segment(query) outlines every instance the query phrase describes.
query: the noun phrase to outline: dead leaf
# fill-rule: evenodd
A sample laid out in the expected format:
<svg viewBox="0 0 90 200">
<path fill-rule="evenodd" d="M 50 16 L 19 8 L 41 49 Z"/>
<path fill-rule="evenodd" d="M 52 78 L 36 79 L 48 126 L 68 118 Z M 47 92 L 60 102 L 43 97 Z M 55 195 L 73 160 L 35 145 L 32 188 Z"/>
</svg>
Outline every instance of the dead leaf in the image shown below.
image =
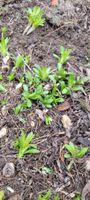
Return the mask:
<svg viewBox="0 0 90 200">
<path fill-rule="evenodd" d="M 86 196 L 89 192 L 90 194 L 90 180 L 88 180 L 88 181 L 84 188 L 83 187 L 82 196 L 82 200 L 85 200 L 86 198 Z"/>
<path fill-rule="evenodd" d="M 52 0 L 51 4 L 53 5 L 51 6 L 57 6 L 58 4 L 58 0 Z"/>
<path fill-rule="evenodd" d="M 38 109 L 36 109 L 36 112 L 35 112 L 42 121 L 44 121 L 44 115 L 42 110 Z"/>
<path fill-rule="evenodd" d="M 65 111 L 69 109 L 70 107 L 70 105 L 68 101 L 63 102 L 65 103 L 60 104 L 57 108 L 58 111 Z"/>
<path fill-rule="evenodd" d="M 62 122 L 64 129 L 65 127 L 67 137 L 69 137 L 70 139 L 71 133 L 70 135 L 70 130 L 72 126 L 72 124 L 71 120 L 67 115 L 63 115 L 62 118 Z"/>
</svg>

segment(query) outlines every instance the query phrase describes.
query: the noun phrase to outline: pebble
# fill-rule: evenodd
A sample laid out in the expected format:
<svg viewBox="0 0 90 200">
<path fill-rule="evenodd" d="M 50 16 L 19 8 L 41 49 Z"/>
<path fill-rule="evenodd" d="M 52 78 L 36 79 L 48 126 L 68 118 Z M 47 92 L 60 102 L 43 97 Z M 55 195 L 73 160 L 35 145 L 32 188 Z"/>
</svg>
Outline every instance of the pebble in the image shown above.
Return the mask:
<svg viewBox="0 0 90 200">
<path fill-rule="evenodd" d="M 3 169 L 3 176 L 5 176 L 7 178 L 12 177 L 15 173 L 15 167 L 13 163 L 11 161 L 10 163 L 6 163 Z"/>
<path fill-rule="evenodd" d="M 7 127 L 3 127 L 0 131 L 0 139 L 5 136 L 7 135 Z"/>
<path fill-rule="evenodd" d="M 6 116 L 8 112 L 8 110 L 7 106 L 4 105 L 1 110 L 3 116 Z"/>
<path fill-rule="evenodd" d="M 20 83 L 16 85 L 15 92 L 16 94 L 20 94 L 22 91 L 22 83 Z"/>
</svg>

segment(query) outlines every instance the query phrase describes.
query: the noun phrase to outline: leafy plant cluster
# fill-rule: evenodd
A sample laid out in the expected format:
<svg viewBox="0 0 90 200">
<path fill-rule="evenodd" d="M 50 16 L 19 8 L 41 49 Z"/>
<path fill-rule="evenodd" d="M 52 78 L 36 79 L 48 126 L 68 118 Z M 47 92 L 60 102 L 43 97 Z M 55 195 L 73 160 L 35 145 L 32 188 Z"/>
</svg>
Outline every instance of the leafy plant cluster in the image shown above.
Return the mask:
<svg viewBox="0 0 90 200">
<path fill-rule="evenodd" d="M 44 26 L 45 22 L 45 18 L 43 16 L 43 11 L 39 8 L 41 7 L 36 6 L 33 8 L 28 8 L 26 11 L 27 15 L 28 25 L 25 30 L 24 33 L 24 34 L 28 34 L 27 35 L 34 31 L 37 27 L 42 26 Z"/>
<path fill-rule="evenodd" d="M 52 194 L 50 190 L 48 191 L 43 195 L 40 194 L 38 197 L 38 200 L 50 200 L 51 198 L 51 196 Z M 60 200 L 59 196 L 57 195 L 56 194 L 53 198 L 53 200 Z"/>
<path fill-rule="evenodd" d="M 66 158 L 81 158 L 87 153 L 88 149 L 88 147 L 81 147 L 81 148 L 75 145 L 71 142 L 69 144 L 65 144 L 64 146 L 65 148 L 68 152 L 69 153 L 65 153 L 64 156 Z"/>
<path fill-rule="evenodd" d="M 88 80 L 88 77 L 81 78 L 80 76 L 76 76 L 74 72 L 67 71 L 64 66 L 70 57 L 71 50 L 63 47 L 62 48 L 61 46 L 59 55 L 54 54 L 54 55 L 58 60 L 57 66 L 55 70 L 53 70 L 49 67 L 36 65 L 31 70 L 26 71 L 22 77 L 21 76 L 20 82 L 22 82 L 23 86 L 23 90 L 22 94 L 21 101 L 16 107 L 14 110 L 16 114 L 17 114 L 27 108 L 29 108 L 31 107 L 33 102 L 37 102 L 44 107 L 49 108 L 50 108 L 55 105 L 64 101 L 66 95 L 70 95 L 75 91 L 84 91 L 83 87 L 84 83 Z"/>
</svg>

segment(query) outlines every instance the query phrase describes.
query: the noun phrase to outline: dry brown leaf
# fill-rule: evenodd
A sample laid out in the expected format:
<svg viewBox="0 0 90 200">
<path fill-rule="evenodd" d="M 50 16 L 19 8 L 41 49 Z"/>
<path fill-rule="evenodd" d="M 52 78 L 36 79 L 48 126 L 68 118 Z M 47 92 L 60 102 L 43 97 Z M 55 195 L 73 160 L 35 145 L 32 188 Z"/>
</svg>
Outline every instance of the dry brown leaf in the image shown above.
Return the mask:
<svg viewBox="0 0 90 200">
<path fill-rule="evenodd" d="M 65 101 L 65 102 L 58 106 L 57 109 L 59 111 L 65 111 L 69 109 L 70 107 L 70 105 L 68 101 Z"/>
<path fill-rule="evenodd" d="M 86 198 L 86 196 L 89 192 L 90 194 L 90 180 L 88 180 L 88 181 L 84 188 L 83 187 L 82 196 L 82 200 L 85 200 Z"/>
<path fill-rule="evenodd" d="M 72 124 L 71 120 L 67 115 L 63 115 L 62 118 L 62 122 L 64 129 L 65 127 L 67 137 L 69 137 L 70 139 L 71 133 L 70 135 L 70 130 L 72 126 Z"/>
</svg>

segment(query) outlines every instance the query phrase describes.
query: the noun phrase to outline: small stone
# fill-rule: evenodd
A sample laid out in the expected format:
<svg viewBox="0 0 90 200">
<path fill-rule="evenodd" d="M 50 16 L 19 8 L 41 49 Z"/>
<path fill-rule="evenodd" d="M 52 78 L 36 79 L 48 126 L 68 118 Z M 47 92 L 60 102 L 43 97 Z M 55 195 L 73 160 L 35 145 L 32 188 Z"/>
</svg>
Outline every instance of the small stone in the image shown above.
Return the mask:
<svg viewBox="0 0 90 200">
<path fill-rule="evenodd" d="M 35 127 L 35 122 L 33 121 L 31 121 L 31 126 L 34 127 Z"/>
<path fill-rule="evenodd" d="M 6 164 L 3 169 L 3 176 L 5 176 L 7 178 L 12 177 L 15 173 L 15 168 L 14 164 L 10 162 L 11 163 L 6 163 Z"/>
<path fill-rule="evenodd" d="M 90 171 L 90 159 L 88 159 L 87 161 L 86 159 L 85 167 L 86 171 Z"/>
<path fill-rule="evenodd" d="M 0 131 L 0 139 L 5 136 L 6 136 L 7 132 L 7 127 L 3 127 Z"/>
<path fill-rule="evenodd" d="M 1 110 L 3 116 L 6 116 L 8 112 L 8 110 L 7 106 L 3 106 Z"/>
<path fill-rule="evenodd" d="M 2 70 L 7 71 L 11 70 L 10 69 L 10 63 L 9 56 L 7 56 L 3 58 L 2 65 Z"/>
<path fill-rule="evenodd" d="M 20 83 L 16 85 L 15 92 L 16 94 L 20 94 L 22 91 L 22 83 Z"/>
</svg>

